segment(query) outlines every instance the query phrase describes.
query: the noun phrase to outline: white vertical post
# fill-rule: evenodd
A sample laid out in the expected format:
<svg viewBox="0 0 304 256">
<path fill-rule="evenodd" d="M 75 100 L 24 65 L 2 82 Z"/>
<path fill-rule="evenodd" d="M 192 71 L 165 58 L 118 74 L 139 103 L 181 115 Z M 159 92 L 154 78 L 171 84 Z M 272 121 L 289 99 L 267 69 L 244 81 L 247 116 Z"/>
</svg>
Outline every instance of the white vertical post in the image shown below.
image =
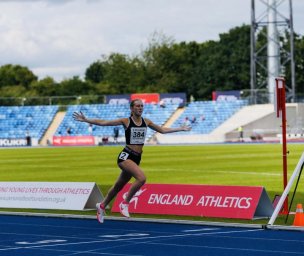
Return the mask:
<svg viewBox="0 0 304 256">
<path fill-rule="evenodd" d="M 279 55 L 280 49 L 278 37 L 277 24 L 276 25 L 277 19 L 277 0 L 267 0 L 269 1 L 268 12 L 268 31 L 267 29 L 268 35 L 267 53 L 268 57 L 268 85 L 269 99 L 269 103 L 273 103 L 275 87 L 275 78 L 279 76 L 279 64 L 280 60 Z"/>
</svg>

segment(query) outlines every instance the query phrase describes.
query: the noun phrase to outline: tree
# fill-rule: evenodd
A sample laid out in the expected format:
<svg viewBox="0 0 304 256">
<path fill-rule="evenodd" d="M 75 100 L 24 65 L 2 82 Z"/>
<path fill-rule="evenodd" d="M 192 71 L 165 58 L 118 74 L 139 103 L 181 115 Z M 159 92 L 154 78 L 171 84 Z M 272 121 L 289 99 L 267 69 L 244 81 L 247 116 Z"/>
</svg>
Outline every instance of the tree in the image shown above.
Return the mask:
<svg viewBox="0 0 304 256">
<path fill-rule="evenodd" d="M 250 27 L 246 25 L 232 29 L 228 33 L 220 34 L 220 41 L 209 41 L 201 44 L 194 42 L 176 44 L 168 40 L 164 40 L 160 42 L 153 40 L 149 47 L 144 53 L 143 57 L 146 67 L 145 80 L 146 84 L 152 85 L 160 92 L 186 92 L 188 96 L 192 95 L 196 98 L 203 99 L 210 99 L 213 90 L 236 90 L 249 88 L 250 76 Z"/>
<path fill-rule="evenodd" d="M 304 36 L 300 37 L 302 38 L 297 38 L 295 41 L 295 61 L 296 85 L 296 92 L 303 100 L 304 96 Z"/>
<path fill-rule="evenodd" d="M 303 99 L 304 95 L 304 57 L 303 59 L 304 53 L 304 36 L 301 37 L 300 35 L 296 34 L 294 36 L 294 46 L 295 50 L 294 54 L 295 62 L 295 69 L 296 87 L 295 89 L 297 97 Z M 285 74 L 286 80 L 286 84 L 290 89 L 291 87 L 291 62 L 288 62 L 286 66 Z M 286 50 L 286 52 L 290 51 L 289 47 L 290 45 L 290 38 L 288 33 L 287 32 L 285 36 L 283 39 L 283 46 Z"/>
<path fill-rule="evenodd" d="M 211 99 L 212 91 L 217 90 L 218 81 L 217 80 L 217 74 L 214 70 L 218 68 L 218 56 L 217 52 L 219 51 L 218 46 L 218 42 L 214 41 L 209 41 L 200 45 L 198 54 L 197 55 L 196 62 L 194 65 L 192 77 L 192 85 L 190 89 L 190 94 L 194 96 L 197 99 Z"/>
<path fill-rule="evenodd" d="M 154 92 L 167 92 L 168 88 L 176 84 L 175 73 L 175 64 L 174 51 L 172 51 L 172 47 L 174 43 L 173 39 L 162 34 L 164 33 L 154 32 L 149 40 L 148 48 L 141 53 L 141 58 L 144 64 L 144 76 L 143 81 L 145 86 L 148 91 L 154 90 Z"/>
<path fill-rule="evenodd" d="M 140 58 L 136 57 L 131 58 L 126 55 L 117 53 L 113 53 L 109 55 L 104 55 L 101 60 L 99 60 L 90 65 L 86 72 L 86 81 L 92 84 L 96 93 L 101 94 L 110 94 L 131 93 L 135 91 L 140 91 L 143 87 L 143 77 L 144 67 L 143 63 Z"/>
<path fill-rule="evenodd" d="M 233 90 L 250 89 L 250 27 L 244 24 L 243 26 L 234 28 L 227 33 L 220 34 L 220 41 L 209 41 L 201 44 L 198 51 L 196 54 L 196 61 L 193 65 L 192 86 L 190 89 L 192 95 L 197 99 L 211 99 L 212 91 L 219 90 Z"/>
<path fill-rule="evenodd" d="M 4 86 L 13 86 L 20 85 L 26 88 L 28 88 L 30 84 L 38 79 L 27 67 L 19 66 L 21 65 L 15 65 L 9 64 L 0 67 L 0 88 Z"/>
<path fill-rule="evenodd" d="M 47 77 L 43 79 L 38 81 L 34 81 L 31 85 L 30 87 L 32 90 L 34 95 L 45 96 L 56 96 L 57 94 L 58 89 L 58 85 L 52 77 Z"/>
<path fill-rule="evenodd" d="M 73 78 L 64 80 L 60 83 L 58 87 L 57 94 L 59 96 L 72 96 L 83 95 L 87 95 L 91 94 L 91 87 L 89 83 L 81 80 L 78 76 L 74 76 Z"/>
<path fill-rule="evenodd" d="M 111 85 L 111 91 L 115 93 L 130 93 L 140 89 L 139 85 L 141 81 L 142 73 L 142 65 L 141 61 L 137 58 L 130 59 L 127 55 L 121 54 L 112 54 L 108 56 L 104 63 L 105 71 L 104 81 Z"/>
<path fill-rule="evenodd" d="M 85 74 L 85 80 L 88 81 L 95 83 L 99 83 L 103 81 L 104 77 L 105 70 L 103 61 L 102 63 L 100 60 L 93 63 L 86 69 Z"/>
</svg>

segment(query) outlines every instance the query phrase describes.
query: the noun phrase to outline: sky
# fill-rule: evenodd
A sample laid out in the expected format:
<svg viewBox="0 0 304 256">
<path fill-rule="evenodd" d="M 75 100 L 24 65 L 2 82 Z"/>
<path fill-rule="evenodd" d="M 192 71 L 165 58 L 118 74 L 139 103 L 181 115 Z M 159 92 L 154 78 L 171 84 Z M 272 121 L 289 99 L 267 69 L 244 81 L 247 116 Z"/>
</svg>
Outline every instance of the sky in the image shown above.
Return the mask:
<svg viewBox="0 0 304 256">
<path fill-rule="evenodd" d="M 147 47 L 152 35 L 156 32 L 171 38 L 177 43 L 183 41 L 187 42 L 194 41 L 201 43 L 210 40 L 218 40 L 221 33 L 227 33 L 231 28 L 251 23 L 251 0 L 0 0 L 0 66 L 10 64 L 26 66 L 40 79 L 51 76 L 58 82 L 75 76 L 84 77 L 86 68 L 103 56 L 114 52 L 134 56 L 139 54 Z M 294 29 L 297 34 L 304 35 L 304 0 L 293 0 L 293 7 Z M 266 7 L 262 2 L 268 0 L 255 0 L 257 16 L 262 15 Z M 283 3 L 278 9 L 283 16 L 288 17 L 288 0 L 276 0 Z"/>
</svg>

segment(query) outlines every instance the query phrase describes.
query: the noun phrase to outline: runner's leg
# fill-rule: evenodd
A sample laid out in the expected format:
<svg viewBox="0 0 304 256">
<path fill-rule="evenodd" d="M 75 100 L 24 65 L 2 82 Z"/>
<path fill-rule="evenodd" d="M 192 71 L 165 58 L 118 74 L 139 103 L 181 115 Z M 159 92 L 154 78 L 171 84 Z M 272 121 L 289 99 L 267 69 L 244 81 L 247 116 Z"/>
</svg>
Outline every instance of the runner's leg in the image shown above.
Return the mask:
<svg viewBox="0 0 304 256">
<path fill-rule="evenodd" d="M 136 179 L 135 180 L 132 184 L 128 192 L 128 194 L 125 200 L 128 204 L 132 198 L 141 187 L 145 184 L 146 180 L 145 174 L 137 164 L 131 160 L 127 160 L 122 162 L 121 163 L 120 161 L 119 166 L 123 171 L 132 176 Z"/>
<path fill-rule="evenodd" d="M 133 176 L 129 173 L 123 170 L 122 171 L 120 175 L 113 186 L 110 188 L 102 203 L 104 206 L 105 208 L 111 201 L 125 185 L 129 182 L 132 177 Z"/>
</svg>

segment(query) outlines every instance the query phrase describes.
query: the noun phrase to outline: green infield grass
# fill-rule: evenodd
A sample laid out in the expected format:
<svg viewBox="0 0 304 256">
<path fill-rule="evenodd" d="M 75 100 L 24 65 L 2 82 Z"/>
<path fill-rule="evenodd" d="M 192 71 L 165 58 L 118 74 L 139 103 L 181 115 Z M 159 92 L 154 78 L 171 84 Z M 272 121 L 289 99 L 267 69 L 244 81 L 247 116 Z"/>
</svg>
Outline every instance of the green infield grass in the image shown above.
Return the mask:
<svg viewBox="0 0 304 256">
<path fill-rule="evenodd" d="M 145 146 L 141 166 L 147 177 L 147 183 L 182 184 L 238 185 L 247 186 L 264 186 L 271 200 L 275 195 L 283 193 L 282 145 L 278 144 L 220 144 L 215 145 L 157 146 Z M 73 182 L 96 182 L 104 194 L 115 181 L 120 171 L 116 163 L 117 156 L 123 146 L 102 146 L 98 147 L 71 147 L 29 148 L 4 148 L 0 150 L 0 181 L 40 181 Z M 289 144 L 288 149 L 288 177 L 292 174 L 304 149 L 303 144 Z M 295 211 L 296 203 L 304 203 L 303 177 L 301 178 L 291 211 Z M 278 222 L 282 224 L 286 216 L 280 216 Z M 292 220 L 292 215 L 289 219 L 289 225 Z M 212 220 L 219 221 L 217 218 Z M 93 212 L 86 213 L 93 214 Z"/>
</svg>

